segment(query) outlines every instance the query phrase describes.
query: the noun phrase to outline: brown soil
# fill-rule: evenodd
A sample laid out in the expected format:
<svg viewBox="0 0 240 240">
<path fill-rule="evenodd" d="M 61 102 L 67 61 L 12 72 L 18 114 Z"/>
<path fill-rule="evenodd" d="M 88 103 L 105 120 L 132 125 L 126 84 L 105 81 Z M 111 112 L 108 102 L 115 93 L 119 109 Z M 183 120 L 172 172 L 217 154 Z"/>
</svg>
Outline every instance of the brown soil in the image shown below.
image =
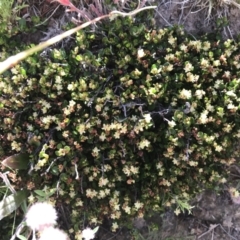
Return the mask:
<svg viewBox="0 0 240 240">
<path fill-rule="evenodd" d="M 240 32 L 240 9 L 229 4 L 227 4 L 228 1 L 218 1 L 219 5 L 211 7 L 207 4 L 203 6 L 200 5 L 201 2 L 218 2 L 216 1 L 195 1 L 199 3 L 194 5 L 194 1 L 188 1 L 176 0 L 178 1 L 166 0 L 158 0 L 158 7 L 156 13 L 156 18 L 157 24 L 160 28 L 169 27 L 175 25 L 181 25 L 184 27 L 185 31 L 194 36 L 198 36 L 206 34 L 216 30 L 217 26 L 217 19 L 225 17 L 228 21 L 229 25 L 224 28 L 222 32 L 222 36 L 224 39 L 231 38 L 235 38 Z M 181 3 L 185 2 L 185 4 Z M 222 4 L 219 3 L 222 2 Z"/>
</svg>

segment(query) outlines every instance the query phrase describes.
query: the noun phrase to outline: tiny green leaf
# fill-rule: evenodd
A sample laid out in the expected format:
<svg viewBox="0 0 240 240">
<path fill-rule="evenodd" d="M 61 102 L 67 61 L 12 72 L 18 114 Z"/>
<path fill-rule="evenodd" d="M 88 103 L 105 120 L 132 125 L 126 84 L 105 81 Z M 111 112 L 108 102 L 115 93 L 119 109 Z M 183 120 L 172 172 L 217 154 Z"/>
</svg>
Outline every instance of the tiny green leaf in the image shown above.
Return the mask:
<svg viewBox="0 0 240 240">
<path fill-rule="evenodd" d="M 21 240 L 27 240 L 27 238 L 22 235 L 17 235 L 17 237 Z"/>
<path fill-rule="evenodd" d="M 47 195 L 44 191 L 40 190 L 34 190 L 34 192 L 38 195 L 42 197 L 46 197 Z"/>
<path fill-rule="evenodd" d="M 100 226 L 98 226 L 94 228 L 93 231 L 94 234 L 98 231 L 99 227 Z"/>
</svg>

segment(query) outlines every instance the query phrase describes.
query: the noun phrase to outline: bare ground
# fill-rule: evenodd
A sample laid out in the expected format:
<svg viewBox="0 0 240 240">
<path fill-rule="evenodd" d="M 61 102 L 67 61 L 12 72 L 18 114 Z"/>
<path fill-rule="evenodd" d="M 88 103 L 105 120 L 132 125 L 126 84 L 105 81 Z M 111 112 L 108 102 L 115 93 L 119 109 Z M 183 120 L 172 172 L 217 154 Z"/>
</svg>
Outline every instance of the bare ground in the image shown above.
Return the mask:
<svg viewBox="0 0 240 240">
<path fill-rule="evenodd" d="M 240 9 L 233 5 L 227 4 L 228 1 L 219 1 L 217 2 L 223 2 L 212 6 L 208 4 L 218 1 L 201 1 L 185 0 L 187 1 L 178 0 L 174 1 L 170 0 L 157 0 L 158 8 L 156 14 L 156 21 L 159 28 L 168 27 L 175 25 L 181 25 L 184 27 L 185 31 L 192 35 L 197 37 L 206 33 L 210 33 L 217 28 L 217 19 L 225 17 L 228 21 L 229 25 L 224 28 L 222 32 L 222 36 L 224 39 L 231 38 L 235 38 L 239 34 L 240 28 Z M 200 2 L 206 2 L 204 4 Z"/>
</svg>

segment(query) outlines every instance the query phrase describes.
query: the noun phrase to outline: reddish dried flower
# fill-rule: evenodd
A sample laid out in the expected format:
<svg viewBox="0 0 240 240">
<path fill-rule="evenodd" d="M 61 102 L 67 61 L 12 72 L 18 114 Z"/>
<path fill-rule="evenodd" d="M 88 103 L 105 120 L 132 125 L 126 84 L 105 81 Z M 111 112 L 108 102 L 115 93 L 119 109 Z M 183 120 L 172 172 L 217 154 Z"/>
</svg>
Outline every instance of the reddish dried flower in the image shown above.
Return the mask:
<svg viewBox="0 0 240 240">
<path fill-rule="evenodd" d="M 60 3 L 61 5 L 66 6 L 70 8 L 69 10 L 71 11 L 75 11 L 79 12 L 80 10 L 73 5 L 69 0 L 54 0 Z"/>
</svg>

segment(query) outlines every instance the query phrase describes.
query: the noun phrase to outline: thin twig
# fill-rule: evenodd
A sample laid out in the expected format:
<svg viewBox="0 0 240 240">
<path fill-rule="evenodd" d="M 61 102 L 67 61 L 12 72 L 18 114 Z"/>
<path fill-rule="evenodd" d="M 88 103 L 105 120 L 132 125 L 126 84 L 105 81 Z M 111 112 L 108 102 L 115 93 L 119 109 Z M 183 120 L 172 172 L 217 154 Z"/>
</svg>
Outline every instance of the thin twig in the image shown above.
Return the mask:
<svg viewBox="0 0 240 240">
<path fill-rule="evenodd" d="M 63 157 L 58 157 L 56 158 L 52 161 L 50 165 L 45 172 L 41 174 L 41 176 L 46 175 L 50 170 L 52 166 L 58 159 L 59 159 Z"/>
<path fill-rule="evenodd" d="M 222 230 L 231 238 L 235 240 L 239 240 L 238 239 L 232 236 L 223 228 L 221 224 L 219 224 Z"/>
<path fill-rule="evenodd" d="M 218 227 L 220 224 L 216 224 L 215 226 L 211 227 L 209 227 L 211 228 L 199 236 L 198 237 L 197 239 L 200 239 L 201 238 L 210 232 L 214 229 Z"/>
<path fill-rule="evenodd" d="M 79 174 L 77 169 L 77 165 L 75 161 L 74 163 L 75 170 L 76 176 L 75 180 L 76 179 L 79 179 Z"/>
<path fill-rule="evenodd" d="M 38 24 L 35 25 L 35 27 L 38 26 L 45 24 L 54 14 L 58 9 L 60 6 L 60 4 L 52 13 L 49 17 L 42 22 Z"/>
</svg>

